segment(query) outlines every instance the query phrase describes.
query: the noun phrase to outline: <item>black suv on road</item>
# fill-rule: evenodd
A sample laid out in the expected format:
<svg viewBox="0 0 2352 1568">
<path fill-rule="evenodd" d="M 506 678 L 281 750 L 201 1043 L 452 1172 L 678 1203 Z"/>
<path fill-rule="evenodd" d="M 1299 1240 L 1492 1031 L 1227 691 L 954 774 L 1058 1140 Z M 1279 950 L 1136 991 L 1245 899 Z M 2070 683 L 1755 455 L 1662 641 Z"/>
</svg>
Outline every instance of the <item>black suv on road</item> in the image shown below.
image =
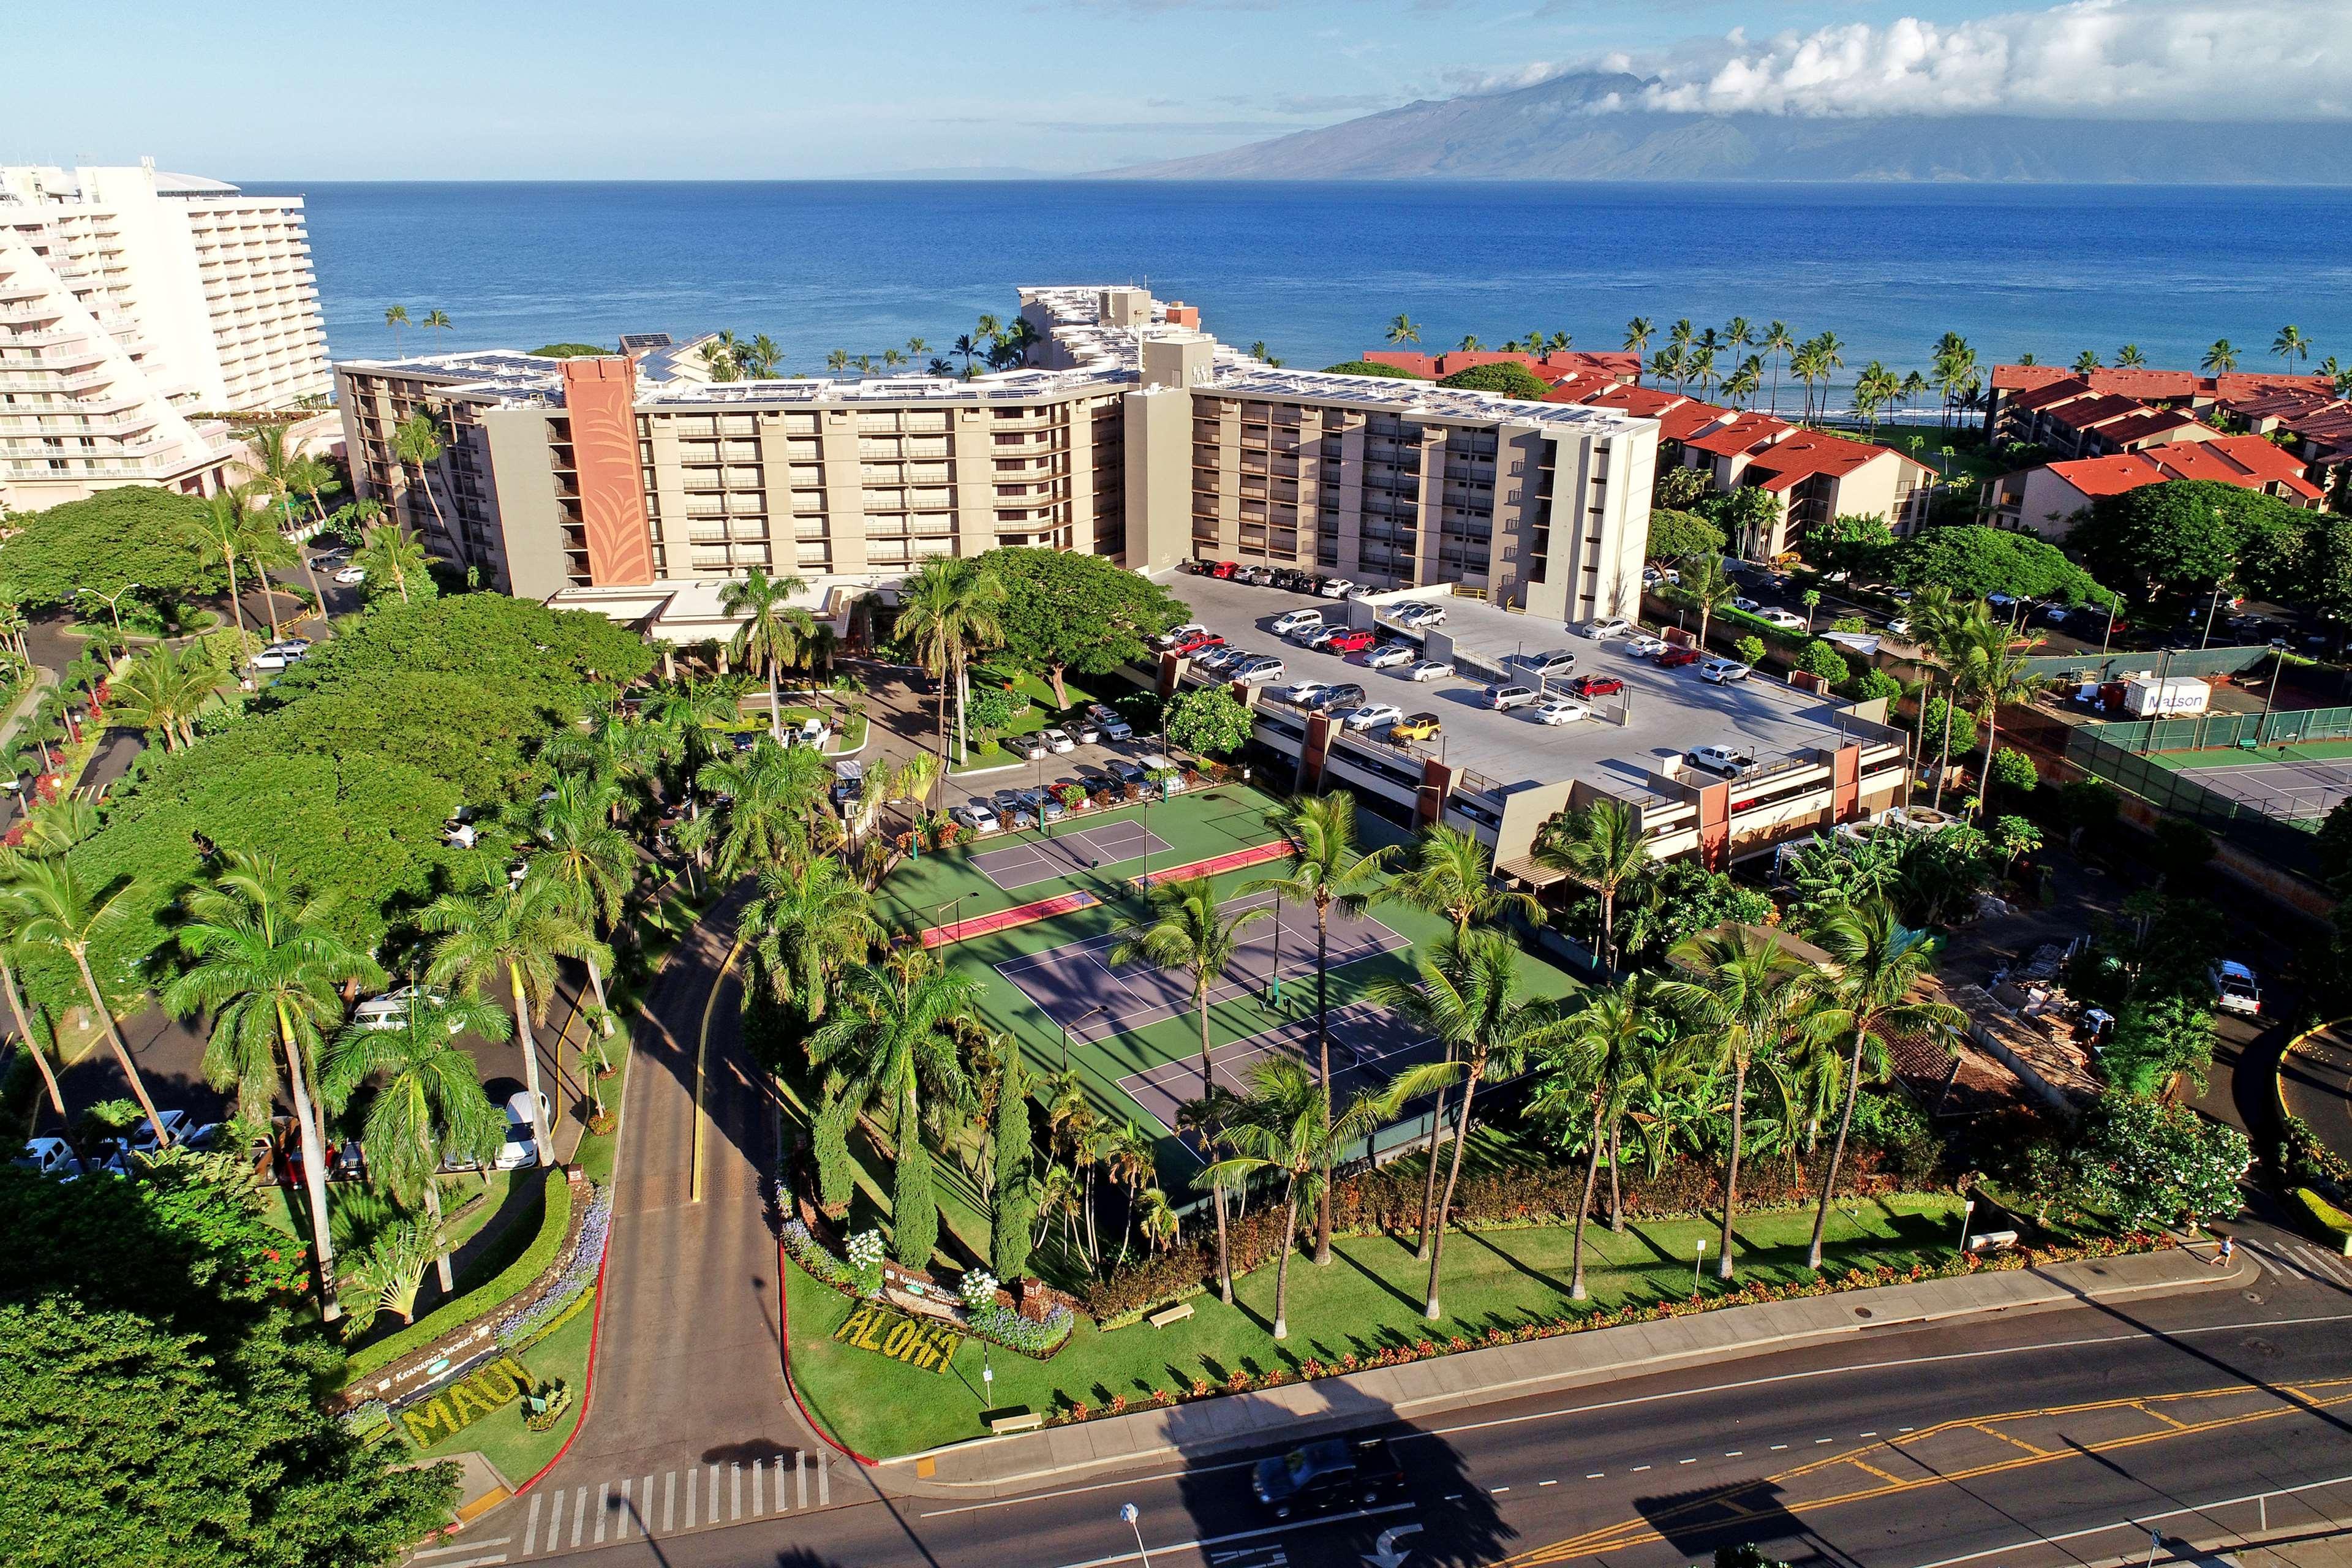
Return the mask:
<svg viewBox="0 0 2352 1568">
<path fill-rule="evenodd" d="M 1401 1493 L 1405 1477 L 1386 1439 L 1352 1440 L 1334 1438 L 1315 1442 L 1259 1462 L 1253 1474 L 1253 1490 L 1257 1500 L 1279 1519 L 1297 1513 L 1371 1505 L 1383 1496 Z"/>
</svg>

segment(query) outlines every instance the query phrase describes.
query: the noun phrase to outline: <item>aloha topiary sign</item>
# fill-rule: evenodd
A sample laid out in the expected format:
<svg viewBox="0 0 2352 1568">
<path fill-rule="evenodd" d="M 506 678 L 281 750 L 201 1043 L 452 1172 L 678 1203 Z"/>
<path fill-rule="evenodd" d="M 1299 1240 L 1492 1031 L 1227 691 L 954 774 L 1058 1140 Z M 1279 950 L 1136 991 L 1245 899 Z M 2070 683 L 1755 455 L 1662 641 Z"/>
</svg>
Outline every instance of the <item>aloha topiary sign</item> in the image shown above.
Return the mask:
<svg viewBox="0 0 2352 1568">
<path fill-rule="evenodd" d="M 947 1323 L 919 1321 L 875 1303 L 860 1303 L 831 1336 L 836 1341 L 918 1368 L 945 1373 L 964 1335 Z"/>
</svg>

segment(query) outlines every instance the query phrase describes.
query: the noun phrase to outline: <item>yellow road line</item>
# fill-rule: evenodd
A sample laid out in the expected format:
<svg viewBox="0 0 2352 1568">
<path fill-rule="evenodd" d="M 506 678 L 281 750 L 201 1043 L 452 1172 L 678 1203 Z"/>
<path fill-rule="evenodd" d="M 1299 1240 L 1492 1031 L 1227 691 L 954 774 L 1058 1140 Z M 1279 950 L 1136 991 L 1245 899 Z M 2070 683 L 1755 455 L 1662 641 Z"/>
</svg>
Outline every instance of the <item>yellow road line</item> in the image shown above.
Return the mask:
<svg viewBox="0 0 2352 1568">
<path fill-rule="evenodd" d="M 699 1203 L 702 1196 L 705 1108 L 703 1103 L 709 1027 L 719 995 L 742 949 L 742 938 L 739 933 L 711 986 L 701 1016 L 698 1037 L 693 1113 L 692 1154 L 689 1202 Z"/>
<path fill-rule="evenodd" d="M 2031 1454 L 2042 1455 L 2050 1451 L 1995 1429 L 1987 1424 L 1974 1424 L 1974 1429 L 1988 1436 L 2011 1445 Z"/>
<path fill-rule="evenodd" d="M 2352 1402 L 2352 1392 L 2336 1392 L 2322 1399 L 2314 1391 L 2352 1388 L 2352 1379 L 2338 1379 L 2284 1388 L 2287 1398 L 2273 1407 L 2045 1452 L 2031 1452 L 2000 1461 L 1847 1491 L 1815 1500 L 1797 1500 L 1777 1495 L 1786 1481 L 1834 1466 L 1851 1466 L 1879 1476 L 1886 1473 L 1863 1462 L 1859 1456 L 1879 1449 L 1895 1450 L 1956 1429 L 1983 1430 L 1986 1424 L 2130 1408 L 2147 1415 L 2145 1395 L 1948 1422 L 1864 1448 L 1820 1459 L 1761 1480 L 1747 1480 L 1646 1519 L 1638 1518 L 1503 1559 L 1508 1568 L 1534 1568 L 1665 1540 L 1664 1527 L 1693 1520 L 1709 1511 L 1740 1511 L 1735 1500 L 1759 1488 L 1774 1489 L 1776 1510 L 1792 1518 L 1853 1502 L 1962 1482 L 2076 1457 L 2103 1454 L 2179 1436 L 2214 1432 L 2293 1414 L 2305 1414 Z M 2180 1400 L 2272 1393 L 2256 1385 L 2243 1384 L 2156 1397 Z"/>
</svg>

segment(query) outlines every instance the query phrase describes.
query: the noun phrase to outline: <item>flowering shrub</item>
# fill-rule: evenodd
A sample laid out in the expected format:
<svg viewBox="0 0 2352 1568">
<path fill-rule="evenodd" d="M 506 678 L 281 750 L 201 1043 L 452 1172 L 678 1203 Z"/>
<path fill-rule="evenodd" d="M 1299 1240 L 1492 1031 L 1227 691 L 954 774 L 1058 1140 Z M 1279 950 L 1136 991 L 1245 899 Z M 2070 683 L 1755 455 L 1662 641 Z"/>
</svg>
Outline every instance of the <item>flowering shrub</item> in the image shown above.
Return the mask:
<svg viewBox="0 0 2352 1568">
<path fill-rule="evenodd" d="M 582 1220 L 574 1250 L 555 1282 L 534 1300 L 502 1319 L 494 1331 L 499 1343 L 507 1350 L 517 1352 L 539 1342 L 577 1312 L 590 1299 L 601 1268 L 609 1231 L 612 1198 L 608 1188 L 596 1188 Z"/>
<path fill-rule="evenodd" d="M 1057 1350 L 1067 1339 L 1075 1325 L 1075 1315 L 1066 1307 L 1055 1305 L 1042 1321 L 1028 1320 L 1011 1309 L 992 1304 L 971 1312 L 966 1325 L 973 1335 L 1041 1359 Z"/>
<path fill-rule="evenodd" d="M 784 1221 L 782 1235 L 787 1252 L 807 1272 L 821 1282 L 845 1294 L 858 1294 L 856 1272 L 818 1244 L 802 1221 L 796 1217 Z"/>
<path fill-rule="evenodd" d="M 864 1296 L 879 1295 L 883 1288 L 885 1276 L 884 1266 L 886 1245 L 877 1229 L 871 1229 L 848 1237 L 845 1247 L 857 1293 Z"/>
<path fill-rule="evenodd" d="M 995 1277 L 985 1268 L 974 1268 L 964 1275 L 960 1282 L 959 1292 L 965 1306 L 975 1312 L 994 1305 L 999 1284 Z"/>
</svg>

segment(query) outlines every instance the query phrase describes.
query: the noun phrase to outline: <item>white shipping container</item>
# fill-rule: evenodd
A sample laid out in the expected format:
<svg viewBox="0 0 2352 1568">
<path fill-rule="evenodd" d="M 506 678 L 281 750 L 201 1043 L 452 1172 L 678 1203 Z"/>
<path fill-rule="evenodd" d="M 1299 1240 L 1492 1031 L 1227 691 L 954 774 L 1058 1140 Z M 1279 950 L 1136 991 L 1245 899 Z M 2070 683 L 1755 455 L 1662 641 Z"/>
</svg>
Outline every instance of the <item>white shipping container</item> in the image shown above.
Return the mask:
<svg viewBox="0 0 2352 1568">
<path fill-rule="evenodd" d="M 2185 716 L 2204 713 L 2210 701 L 2210 689 L 2205 680 L 2192 677 L 2169 677 L 2159 679 L 2137 679 L 2126 683 L 2123 704 L 2127 713 L 2140 718 Z"/>
</svg>

